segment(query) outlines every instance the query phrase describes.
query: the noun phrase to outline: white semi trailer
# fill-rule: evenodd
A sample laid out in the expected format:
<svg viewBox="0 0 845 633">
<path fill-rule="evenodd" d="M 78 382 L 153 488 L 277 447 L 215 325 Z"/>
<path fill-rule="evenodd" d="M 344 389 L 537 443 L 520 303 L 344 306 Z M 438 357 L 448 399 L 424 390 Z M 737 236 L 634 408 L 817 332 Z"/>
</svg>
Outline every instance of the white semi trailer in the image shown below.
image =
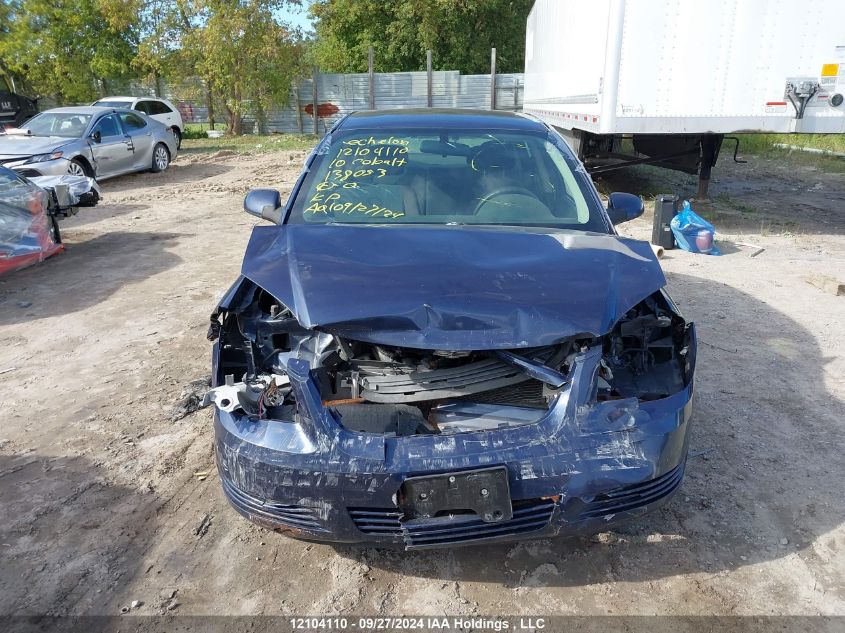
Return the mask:
<svg viewBox="0 0 845 633">
<path fill-rule="evenodd" d="M 699 174 L 699 197 L 706 197 L 710 173 L 726 135 L 754 132 L 781 133 L 845 133 L 845 0 L 536 0 L 527 22 L 524 111 L 538 116 L 564 133 L 589 170 L 595 173 L 637 163 L 650 163 Z M 622 138 L 632 138 L 633 151 L 621 152 Z"/>
</svg>

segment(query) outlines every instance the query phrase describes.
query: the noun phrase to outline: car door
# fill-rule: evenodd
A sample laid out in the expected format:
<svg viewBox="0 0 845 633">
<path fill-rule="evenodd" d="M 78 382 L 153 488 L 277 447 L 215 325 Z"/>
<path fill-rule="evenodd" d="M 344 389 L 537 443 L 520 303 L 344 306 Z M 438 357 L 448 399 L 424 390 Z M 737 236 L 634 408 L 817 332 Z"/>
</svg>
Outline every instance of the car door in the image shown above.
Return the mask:
<svg viewBox="0 0 845 633">
<path fill-rule="evenodd" d="M 97 177 L 102 178 L 124 173 L 131 170 L 134 159 L 134 147 L 131 138 L 124 134 L 117 116 L 113 114 L 108 114 L 103 116 L 95 123 L 89 136 Z"/>
<path fill-rule="evenodd" d="M 134 157 L 132 168 L 136 170 L 145 169 L 150 167 L 152 160 L 152 149 L 154 144 L 154 140 L 152 126 L 144 117 L 132 111 L 124 111 L 117 114 L 123 127 L 124 131 L 132 141 L 134 148 Z"/>
</svg>

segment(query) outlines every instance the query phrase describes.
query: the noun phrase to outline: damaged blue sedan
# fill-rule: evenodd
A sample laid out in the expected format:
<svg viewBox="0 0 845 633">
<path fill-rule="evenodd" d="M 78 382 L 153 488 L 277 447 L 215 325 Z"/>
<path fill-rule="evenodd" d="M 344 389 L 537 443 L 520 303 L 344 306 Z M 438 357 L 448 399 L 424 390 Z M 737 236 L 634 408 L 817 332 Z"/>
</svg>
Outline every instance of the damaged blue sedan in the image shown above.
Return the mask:
<svg viewBox="0 0 845 633">
<path fill-rule="evenodd" d="M 538 120 L 520 114 L 450 110 L 361 112 L 342 119 L 312 152 L 286 203 L 277 190 L 254 190 L 245 197 L 245 210 L 273 223 L 254 227 L 239 277 L 212 315 L 209 338 L 214 341 L 212 387 L 204 402 L 214 405 L 216 459 L 225 495 L 237 511 L 262 526 L 302 538 L 420 549 L 595 532 L 635 519 L 665 503 L 681 484 L 687 451 L 696 355 L 695 332 L 665 292 L 665 277 L 648 243 L 619 237 L 613 226 L 643 214 L 642 199 L 628 194 L 612 193 L 605 209 L 588 175 L 558 133 Z"/>
</svg>

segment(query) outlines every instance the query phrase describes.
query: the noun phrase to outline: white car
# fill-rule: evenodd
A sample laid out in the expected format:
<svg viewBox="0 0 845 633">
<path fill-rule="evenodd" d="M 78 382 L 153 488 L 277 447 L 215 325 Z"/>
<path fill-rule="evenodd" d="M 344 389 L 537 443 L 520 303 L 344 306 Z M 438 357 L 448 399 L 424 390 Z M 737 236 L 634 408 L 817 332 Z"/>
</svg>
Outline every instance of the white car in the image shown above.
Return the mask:
<svg viewBox="0 0 845 633">
<path fill-rule="evenodd" d="M 177 149 L 181 147 L 182 135 L 184 129 L 181 115 L 177 108 L 168 100 L 154 97 L 109 96 L 97 101 L 91 105 L 118 108 L 129 108 L 141 112 L 149 117 L 162 123 L 167 127 L 171 127 L 176 138 Z"/>
</svg>

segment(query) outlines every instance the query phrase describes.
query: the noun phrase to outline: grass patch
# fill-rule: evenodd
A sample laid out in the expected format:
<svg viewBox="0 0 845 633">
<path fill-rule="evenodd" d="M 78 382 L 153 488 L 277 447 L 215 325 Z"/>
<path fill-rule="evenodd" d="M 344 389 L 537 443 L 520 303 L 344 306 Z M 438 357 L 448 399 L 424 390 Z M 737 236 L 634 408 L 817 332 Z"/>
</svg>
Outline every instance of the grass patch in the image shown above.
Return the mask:
<svg viewBox="0 0 845 633">
<path fill-rule="evenodd" d="M 779 161 L 803 168 L 813 168 L 830 173 L 845 173 L 845 159 L 837 156 L 813 153 L 779 147 L 776 145 L 786 145 L 816 149 L 845 154 L 845 134 L 740 134 L 740 156 L 750 156 Z M 728 151 L 733 151 L 732 144 L 725 143 L 721 153 L 726 156 Z"/>
<path fill-rule="evenodd" d="M 839 153 L 845 153 L 845 134 L 746 134 L 740 136 L 740 151 L 756 154 L 764 154 L 776 151 L 784 151 L 775 146 L 779 144 L 810 148 Z"/>
<path fill-rule="evenodd" d="M 222 150 L 232 150 L 239 154 L 251 154 L 290 150 L 310 150 L 318 142 L 319 138 L 313 135 L 281 134 L 277 135 L 258 135 L 226 136 L 218 138 L 200 138 L 184 139 L 181 150 L 185 153 L 211 153 Z"/>
<path fill-rule="evenodd" d="M 225 130 L 227 125 L 223 124 L 217 124 L 213 129 L 208 123 L 185 123 L 183 131 L 183 139 L 200 139 L 207 138 L 206 131 L 210 129 Z"/>
</svg>

